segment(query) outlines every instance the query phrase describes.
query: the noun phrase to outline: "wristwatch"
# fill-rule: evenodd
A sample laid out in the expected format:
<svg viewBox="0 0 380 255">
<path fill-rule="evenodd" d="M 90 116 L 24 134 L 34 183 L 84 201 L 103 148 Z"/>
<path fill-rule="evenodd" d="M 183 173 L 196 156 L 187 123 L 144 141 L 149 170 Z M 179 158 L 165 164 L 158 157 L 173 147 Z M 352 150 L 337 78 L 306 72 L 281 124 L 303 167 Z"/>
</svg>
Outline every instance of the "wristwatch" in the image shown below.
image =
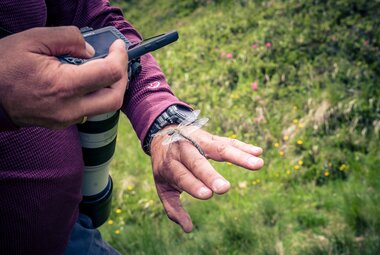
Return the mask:
<svg viewBox="0 0 380 255">
<path fill-rule="evenodd" d="M 158 116 L 150 128 L 144 140 L 143 150 L 149 155 L 150 155 L 150 145 L 153 139 L 153 135 L 160 131 L 161 130 L 165 127 L 172 124 L 179 124 L 190 117 L 191 116 L 195 117 L 193 113 L 191 108 L 181 105 L 173 105 L 169 107 L 166 110 Z"/>
</svg>

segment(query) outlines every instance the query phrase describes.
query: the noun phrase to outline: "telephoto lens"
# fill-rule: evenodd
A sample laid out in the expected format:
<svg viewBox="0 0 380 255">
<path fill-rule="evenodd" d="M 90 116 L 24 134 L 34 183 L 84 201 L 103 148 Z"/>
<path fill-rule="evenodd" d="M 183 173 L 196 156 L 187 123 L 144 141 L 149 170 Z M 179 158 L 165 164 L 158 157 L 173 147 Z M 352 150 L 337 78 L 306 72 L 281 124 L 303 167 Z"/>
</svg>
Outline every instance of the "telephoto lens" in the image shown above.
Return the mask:
<svg viewBox="0 0 380 255">
<path fill-rule="evenodd" d="M 117 134 L 117 130 L 120 111 L 116 111 L 91 117 L 83 124 L 78 125 L 78 127 L 82 149 L 84 164 L 84 170 L 82 186 L 82 190 L 83 198 L 79 206 L 80 212 L 85 214 L 91 218 L 95 228 L 101 226 L 107 219 L 111 211 L 112 192 L 113 186 L 111 177 L 109 174 L 109 167 L 115 150 Z"/>
</svg>

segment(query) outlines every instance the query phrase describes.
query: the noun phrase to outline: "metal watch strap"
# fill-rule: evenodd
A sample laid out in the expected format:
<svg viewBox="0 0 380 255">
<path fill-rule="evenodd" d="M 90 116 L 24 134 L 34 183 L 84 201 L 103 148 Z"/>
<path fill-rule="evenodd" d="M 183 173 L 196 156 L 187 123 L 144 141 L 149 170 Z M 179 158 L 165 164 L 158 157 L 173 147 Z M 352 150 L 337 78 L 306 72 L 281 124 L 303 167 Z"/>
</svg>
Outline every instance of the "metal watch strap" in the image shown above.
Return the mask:
<svg viewBox="0 0 380 255">
<path fill-rule="evenodd" d="M 173 124 L 179 124 L 185 120 L 191 113 L 192 115 L 192 110 L 189 108 L 185 106 L 179 105 L 173 105 L 169 107 L 154 121 L 154 122 L 150 128 L 146 136 L 144 142 L 143 149 L 149 156 L 150 154 L 150 145 L 154 134 L 161 130 L 168 125 Z"/>
</svg>

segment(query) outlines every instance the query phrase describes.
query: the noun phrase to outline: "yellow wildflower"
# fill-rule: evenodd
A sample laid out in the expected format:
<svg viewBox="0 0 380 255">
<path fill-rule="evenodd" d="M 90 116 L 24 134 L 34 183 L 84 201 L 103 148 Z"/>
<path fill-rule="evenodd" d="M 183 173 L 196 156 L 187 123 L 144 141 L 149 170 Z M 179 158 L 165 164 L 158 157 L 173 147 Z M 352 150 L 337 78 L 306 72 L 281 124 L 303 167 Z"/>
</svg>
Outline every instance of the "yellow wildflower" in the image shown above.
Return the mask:
<svg viewBox="0 0 380 255">
<path fill-rule="evenodd" d="M 279 147 L 279 143 L 275 143 L 274 146 L 274 147 L 278 148 Z"/>
<path fill-rule="evenodd" d="M 303 165 L 303 161 L 301 160 L 299 160 L 298 163 L 298 165 L 301 165 L 299 166 Z"/>
<path fill-rule="evenodd" d="M 229 138 L 234 139 L 238 138 L 237 137 L 237 135 L 235 134 L 233 134 L 229 136 Z"/>
<path fill-rule="evenodd" d="M 134 186 L 132 185 L 128 185 L 127 189 L 128 191 L 132 191 L 134 188 Z"/>
<path fill-rule="evenodd" d="M 236 94 L 231 94 L 230 97 L 232 99 L 239 99 L 240 96 Z"/>
<path fill-rule="evenodd" d="M 232 166 L 233 164 L 229 162 L 226 162 L 227 165 Z"/>
<path fill-rule="evenodd" d="M 347 169 L 347 165 L 346 164 L 342 164 L 339 168 L 340 171 L 343 171 Z"/>
<path fill-rule="evenodd" d="M 289 176 L 291 172 L 292 171 L 288 170 L 286 172 Z"/>
<path fill-rule="evenodd" d="M 117 208 L 115 212 L 118 214 L 119 214 L 123 211 L 119 208 Z"/>
<path fill-rule="evenodd" d="M 247 188 L 247 182 L 245 181 L 240 182 L 238 184 L 239 188 L 243 189 Z"/>
<path fill-rule="evenodd" d="M 328 170 L 325 170 L 324 175 L 324 176 L 328 177 L 330 174 Z"/>
<path fill-rule="evenodd" d="M 289 138 L 289 136 L 285 135 L 283 138 L 284 141 L 287 141 Z"/>
<path fill-rule="evenodd" d="M 293 121 L 294 124 L 297 124 L 298 122 L 297 118 L 296 120 L 295 118 Z"/>
<path fill-rule="evenodd" d="M 299 139 L 298 141 L 297 139 L 297 144 L 300 145 L 304 144 L 303 143 L 303 141 Z"/>
<path fill-rule="evenodd" d="M 304 126 L 304 124 L 303 123 L 299 123 L 298 126 L 299 128 L 303 128 Z"/>
<path fill-rule="evenodd" d="M 252 184 L 255 185 L 258 183 L 254 180 L 253 182 L 252 180 Z"/>
<path fill-rule="evenodd" d="M 284 152 L 283 151 L 279 151 L 280 156 L 283 156 L 284 154 Z"/>
<path fill-rule="evenodd" d="M 113 224 L 113 220 L 108 220 L 108 224 L 111 225 Z"/>
<path fill-rule="evenodd" d="M 115 234 L 118 235 L 122 232 L 118 229 L 116 231 L 115 229 Z"/>
<path fill-rule="evenodd" d="M 301 167 L 299 165 L 295 165 L 294 168 L 296 170 L 297 170 Z"/>
<path fill-rule="evenodd" d="M 146 202 L 144 206 L 144 209 L 146 209 L 150 207 L 154 204 L 154 201 L 152 200 L 150 200 Z"/>
</svg>

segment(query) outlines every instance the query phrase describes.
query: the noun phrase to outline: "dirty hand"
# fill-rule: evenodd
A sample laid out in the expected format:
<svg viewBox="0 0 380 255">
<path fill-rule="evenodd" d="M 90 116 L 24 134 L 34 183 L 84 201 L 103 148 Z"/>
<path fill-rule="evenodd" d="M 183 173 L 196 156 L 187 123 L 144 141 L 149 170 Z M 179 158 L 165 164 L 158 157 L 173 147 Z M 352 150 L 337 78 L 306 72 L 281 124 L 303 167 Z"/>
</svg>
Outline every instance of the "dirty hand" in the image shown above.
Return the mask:
<svg viewBox="0 0 380 255">
<path fill-rule="evenodd" d="M 197 148 L 188 141 L 184 139 L 168 145 L 162 145 L 163 140 L 169 136 L 156 136 L 152 141 L 150 148 L 154 179 L 157 191 L 168 217 L 173 221 L 180 225 L 185 232 L 191 232 L 193 225 L 189 215 L 182 206 L 180 199 L 180 195 L 183 191 L 198 199 L 208 199 L 212 197 L 214 193 L 219 194 L 226 193 L 230 187 L 230 183 L 212 167 L 208 159 L 219 161 L 226 161 L 250 170 L 257 170 L 261 168 L 264 163 L 262 159 L 258 157 L 262 152 L 262 148 L 247 144 L 235 139 L 216 136 L 209 133 L 203 130 L 198 130 L 192 134 L 193 140 L 197 142 L 205 153 L 205 157 L 201 155 Z M 173 127 L 169 126 L 164 129 L 169 129 Z"/>
</svg>

